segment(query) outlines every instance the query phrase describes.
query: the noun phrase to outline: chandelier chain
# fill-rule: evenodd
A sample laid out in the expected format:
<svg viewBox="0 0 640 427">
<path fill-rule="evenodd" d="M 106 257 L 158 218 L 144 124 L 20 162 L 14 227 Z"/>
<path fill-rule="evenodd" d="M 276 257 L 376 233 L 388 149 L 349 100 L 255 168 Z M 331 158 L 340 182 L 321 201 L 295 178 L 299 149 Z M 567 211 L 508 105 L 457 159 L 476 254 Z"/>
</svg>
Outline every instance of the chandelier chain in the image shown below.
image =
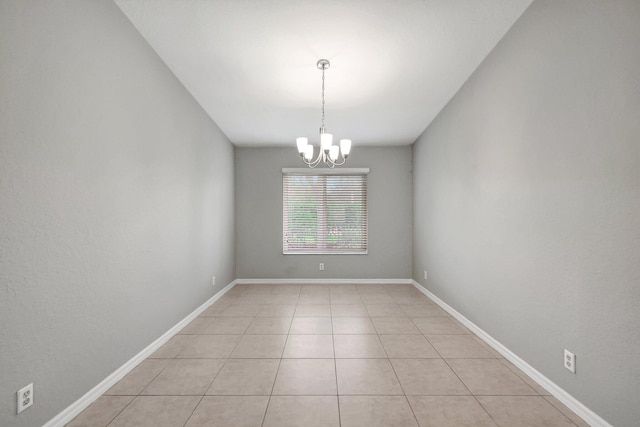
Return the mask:
<svg viewBox="0 0 640 427">
<path fill-rule="evenodd" d="M 324 129 L 325 111 L 325 69 L 323 65 L 322 72 L 322 110 L 321 129 L 325 130 Z"/>
</svg>

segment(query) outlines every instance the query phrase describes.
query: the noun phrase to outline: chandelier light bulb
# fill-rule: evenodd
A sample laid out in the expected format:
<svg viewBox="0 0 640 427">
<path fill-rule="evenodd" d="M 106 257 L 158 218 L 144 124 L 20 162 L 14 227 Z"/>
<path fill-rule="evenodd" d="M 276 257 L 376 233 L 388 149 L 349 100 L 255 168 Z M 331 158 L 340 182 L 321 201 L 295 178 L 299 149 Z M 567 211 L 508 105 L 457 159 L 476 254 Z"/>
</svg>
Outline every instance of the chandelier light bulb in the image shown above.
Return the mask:
<svg viewBox="0 0 640 427">
<path fill-rule="evenodd" d="M 305 149 L 308 143 L 308 139 L 305 137 L 300 137 L 296 139 L 296 140 L 298 151 L 301 155 L 305 152 Z"/>
<path fill-rule="evenodd" d="M 329 152 L 329 159 L 333 162 L 334 162 L 338 159 L 339 153 L 339 147 L 336 145 L 334 145 L 330 147 Z"/>
<path fill-rule="evenodd" d="M 313 150 L 314 152 L 313 145 L 308 144 L 305 148 L 304 155 L 304 159 L 308 161 L 310 161 L 313 157 Z"/>
<path fill-rule="evenodd" d="M 328 133 L 324 133 L 322 134 L 321 135 L 321 144 L 322 150 L 326 152 L 330 149 L 332 145 L 333 135 Z"/>
<path fill-rule="evenodd" d="M 349 155 L 351 148 L 351 140 L 349 139 L 341 139 L 340 142 L 340 149 L 344 158 L 345 158 Z"/>
</svg>

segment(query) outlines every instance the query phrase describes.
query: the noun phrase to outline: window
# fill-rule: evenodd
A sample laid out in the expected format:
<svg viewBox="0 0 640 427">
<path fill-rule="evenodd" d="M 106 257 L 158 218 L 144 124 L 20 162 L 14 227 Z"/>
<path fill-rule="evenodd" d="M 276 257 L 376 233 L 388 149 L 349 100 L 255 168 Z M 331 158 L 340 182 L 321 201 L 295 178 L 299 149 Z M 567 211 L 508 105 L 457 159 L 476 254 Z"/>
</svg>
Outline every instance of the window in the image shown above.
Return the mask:
<svg viewBox="0 0 640 427">
<path fill-rule="evenodd" d="M 326 169 L 320 170 L 298 169 L 283 169 L 283 254 L 367 254 L 367 179 L 368 169 Z"/>
</svg>

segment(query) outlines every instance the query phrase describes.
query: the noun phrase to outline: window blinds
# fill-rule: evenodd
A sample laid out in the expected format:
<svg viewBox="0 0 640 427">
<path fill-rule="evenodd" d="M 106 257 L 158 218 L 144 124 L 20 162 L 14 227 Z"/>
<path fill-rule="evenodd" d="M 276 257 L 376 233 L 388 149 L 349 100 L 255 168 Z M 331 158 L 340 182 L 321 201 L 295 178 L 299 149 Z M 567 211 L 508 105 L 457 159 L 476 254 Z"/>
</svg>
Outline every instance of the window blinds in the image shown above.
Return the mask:
<svg viewBox="0 0 640 427">
<path fill-rule="evenodd" d="M 283 254 L 367 254 L 367 169 L 360 172 L 350 173 L 331 170 L 332 173 L 288 172 L 283 171 Z"/>
</svg>

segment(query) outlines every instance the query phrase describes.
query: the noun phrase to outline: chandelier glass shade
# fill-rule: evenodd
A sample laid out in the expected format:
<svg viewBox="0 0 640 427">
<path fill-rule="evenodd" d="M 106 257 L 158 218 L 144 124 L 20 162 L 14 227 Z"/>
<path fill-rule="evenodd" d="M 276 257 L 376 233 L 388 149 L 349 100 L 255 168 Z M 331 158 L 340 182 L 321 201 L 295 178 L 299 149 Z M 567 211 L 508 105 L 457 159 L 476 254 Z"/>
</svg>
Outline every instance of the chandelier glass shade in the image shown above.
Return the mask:
<svg viewBox="0 0 640 427">
<path fill-rule="evenodd" d="M 325 113 L 324 109 L 325 103 L 324 92 L 325 74 L 325 70 L 330 67 L 330 62 L 324 58 L 317 61 L 317 66 L 322 72 L 322 114 L 320 130 L 320 145 L 317 156 L 314 160 L 314 146 L 308 142 L 308 138 L 299 136 L 296 140 L 298 151 L 303 161 L 308 167 L 313 168 L 317 167 L 322 162 L 331 168 L 344 164 L 351 151 L 351 139 L 341 139 L 339 145 L 333 145 L 333 134 L 327 133 L 324 124 Z"/>
</svg>

